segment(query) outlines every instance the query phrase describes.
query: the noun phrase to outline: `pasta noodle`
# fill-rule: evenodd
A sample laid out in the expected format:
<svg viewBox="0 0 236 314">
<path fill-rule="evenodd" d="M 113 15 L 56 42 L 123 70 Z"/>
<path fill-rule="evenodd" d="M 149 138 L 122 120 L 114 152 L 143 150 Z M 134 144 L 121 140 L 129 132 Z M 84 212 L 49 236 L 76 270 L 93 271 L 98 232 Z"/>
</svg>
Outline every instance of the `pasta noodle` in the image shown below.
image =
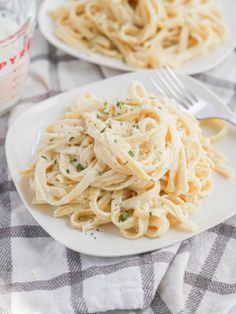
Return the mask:
<svg viewBox="0 0 236 314">
<path fill-rule="evenodd" d="M 30 166 L 21 173 L 30 177 L 30 184 L 35 194 L 34 204 L 46 204 L 51 205 L 55 208 L 54 217 L 69 216 L 73 226 L 84 231 L 96 228 L 101 225 L 112 223 L 118 228 L 124 237 L 134 239 L 144 236 L 151 237 L 159 237 L 166 233 L 170 227 L 176 227 L 191 231 L 195 230 L 196 226 L 190 219 L 191 210 L 198 205 L 200 199 L 207 195 L 212 185 L 211 174 L 213 170 L 224 176 L 231 176 L 231 170 L 224 165 L 225 156 L 212 147 L 210 138 L 204 137 L 196 119 L 180 109 L 172 99 L 148 93 L 140 82 L 135 81 L 129 86 L 127 99 L 111 102 L 99 100 L 95 96 L 88 94 L 82 97 L 72 106 L 67 109 L 65 115 L 47 127 L 43 142 Z"/>
<path fill-rule="evenodd" d="M 129 65 L 133 67 L 144 68 L 154 68 L 168 65 L 176 67 L 187 61 L 205 53 L 221 42 L 226 33 L 226 26 L 223 17 L 216 0 L 111 0 L 78 0 L 68 2 L 51 11 L 50 15 L 55 22 L 54 34 L 59 39 L 70 46 L 80 49 L 97 52 L 115 58 L 122 59 Z"/>
</svg>

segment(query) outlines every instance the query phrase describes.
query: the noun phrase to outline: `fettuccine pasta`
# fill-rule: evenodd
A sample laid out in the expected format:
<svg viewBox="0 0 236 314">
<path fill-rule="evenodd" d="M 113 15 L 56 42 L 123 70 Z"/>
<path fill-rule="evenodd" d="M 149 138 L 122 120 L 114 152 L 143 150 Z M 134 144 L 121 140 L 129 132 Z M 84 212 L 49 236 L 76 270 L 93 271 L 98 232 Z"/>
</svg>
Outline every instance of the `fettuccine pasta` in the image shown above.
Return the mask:
<svg viewBox="0 0 236 314">
<path fill-rule="evenodd" d="M 86 231 L 110 223 L 116 226 L 124 237 L 134 239 L 144 236 L 151 237 L 159 237 L 166 233 L 170 227 L 177 227 L 189 231 L 195 230 L 196 226 L 190 219 L 191 210 L 198 205 L 200 199 L 208 194 L 212 186 L 211 174 L 213 170 L 226 177 L 231 175 L 231 171 L 224 163 L 225 157 L 212 147 L 210 138 L 204 137 L 196 119 L 178 108 L 174 100 L 148 93 L 140 82 L 135 81 L 129 86 L 127 99 L 109 102 L 100 100 L 92 95 L 86 95 L 79 99 L 76 104 L 68 108 L 65 115 L 47 127 L 42 145 L 39 149 L 32 163 L 22 174 L 30 176 L 30 183 L 35 195 L 34 204 L 46 204 L 51 205 L 55 208 L 54 217 L 68 216 L 73 227 Z"/>
<path fill-rule="evenodd" d="M 144 68 L 154 68 L 168 65 L 176 67 L 187 61 L 205 53 L 221 42 L 226 33 L 226 26 L 221 12 L 216 0 L 103 0 L 79 0 L 75 1 L 69 1 L 51 11 L 50 15 L 55 22 L 54 35 L 62 41 L 72 47 L 100 53 L 110 57 L 113 57 L 124 60 L 127 64 L 133 67 Z"/>
</svg>

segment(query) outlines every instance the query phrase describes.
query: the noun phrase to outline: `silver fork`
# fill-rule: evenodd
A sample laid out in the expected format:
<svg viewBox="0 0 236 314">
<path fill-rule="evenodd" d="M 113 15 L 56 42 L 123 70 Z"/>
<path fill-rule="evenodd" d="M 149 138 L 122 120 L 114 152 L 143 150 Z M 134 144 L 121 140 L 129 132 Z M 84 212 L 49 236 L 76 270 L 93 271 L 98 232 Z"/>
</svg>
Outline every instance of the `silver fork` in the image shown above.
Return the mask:
<svg viewBox="0 0 236 314">
<path fill-rule="evenodd" d="M 181 80 L 170 67 L 166 66 L 165 69 L 161 69 L 158 71 L 156 71 L 156 74 L 162 84 L 162 88 L 152 76 L 151 81 L 158 91 L 160 93 L 164 96 L 167 95 L 173 98 L 188 111 L 198 119 L 200 120 L 210 118 L 216 118 L 225 120 L 231 123 L 236 126 L 236 115 L 227 107 L 222 104 L 221 110 L 215 108 L 213 104 L 209 103 L 186 87 Z"/>
</svg>

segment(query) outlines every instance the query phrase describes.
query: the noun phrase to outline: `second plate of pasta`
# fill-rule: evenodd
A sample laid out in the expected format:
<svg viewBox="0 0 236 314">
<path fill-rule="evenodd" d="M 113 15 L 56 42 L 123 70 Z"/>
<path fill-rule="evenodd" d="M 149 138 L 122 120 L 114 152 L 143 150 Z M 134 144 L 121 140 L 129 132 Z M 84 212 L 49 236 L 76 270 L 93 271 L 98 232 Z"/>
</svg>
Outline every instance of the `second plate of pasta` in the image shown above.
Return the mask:
<svg viewBox="0 0 236 314">
<path fill-rule="evenodd" d="M 94 63 L 126 71 L 133 71 L 139 68 L 157 68 L 168 64 L 187 74 L 195 74 L 206 71 L 220 63 L 234 48 L 236 44 L 236 36 L 235 32 L 236 22 L 234 15 L 236 4 L 234 0 L 222 1 L 213 0 L 201 1 L 166 1 L 164 5 L 160 0 L 153 0 L 145 2 L 128 0 L 119 2 L 105 1 L 91 1 L 44 0 L 39 13 L 39 28 L 48 41 L 61 50 L 75 57 Z"/>
<path fill-rule="evenodd" d="M 210 139 L 202 135 L 196 120 L 178 109 L 173 101 L 159 96 L 150 82 L 150 75 L 155 75 L 155 71 L 142 71 L 116 77 L 73 90 L 47 100 L 31 109 L 18 118 L 9 131 L 6 142 L 6 153 L 11 174 L 18 191 L 30 212 L 44 229 L 54 238 L 73 250 L 92 255 L 105 256 L 117 256 L 130 255 L 154 250 L 188 238 L 221 222 L 235 213 L 233 198 L 236 190 L 236 179 L 230 175 L 236 169 L 235 152 L 236 129 L 228 127 L 228 132 L 219 143 L 211 143 Z M 195 80 L 186 76 L 182 80 L 193 91 L 222 110 L 227 110 L 217 97 Z M 225 163 L 222 153 L 229 158 Z M 225 207 L 226 199 L 229 206 Z M 21 177 L 20 172 L 26 177 Z"/>
</svg>

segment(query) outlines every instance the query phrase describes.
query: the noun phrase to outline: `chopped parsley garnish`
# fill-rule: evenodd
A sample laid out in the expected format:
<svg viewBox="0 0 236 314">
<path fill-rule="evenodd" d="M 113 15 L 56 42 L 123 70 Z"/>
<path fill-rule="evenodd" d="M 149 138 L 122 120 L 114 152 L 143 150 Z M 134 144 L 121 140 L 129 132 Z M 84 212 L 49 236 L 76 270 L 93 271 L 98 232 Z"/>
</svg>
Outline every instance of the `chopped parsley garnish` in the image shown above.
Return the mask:
<svg viewBox="0 0 236 314">
<path fill-rule="evenodd" d="M 112 128 L 111 123 L 110 121 L 107 125 L 109 127 L 107 128 Z"/>
<path fill-rule="evenodd" d="M 78 159 L 74 158 L 70 160 L 70 163 L 76 162 L 77 160 Z"/>
<path fill-rule="evenodd" d="M 57 161 L 57 159 L 54 160 L 54 165 L 56 165 Z"/>
<path fill-rule="evenodd" d="M 101 119 L 100 118 L 99 114 L 96 115 L 97 119 Z"/>
<path fill-rule="evenodd" d="M 54 139 L 55 138 L 50 138 L 49 142 L 50 141 L 51 143 Z"/>
<path fill-rule="evenodd" d="M 108 104 L 108 102 L 106 100 L 104 103 L 104 106 L 107 106 Z"/>
<path fill-rule="evenodd" d="M 116 106 L 121 107 L 124 103 L 121 101 L 117 101 Z"/>
<path fill-rule="evenodd" d="M 85 168 L 82 164 L 78 163 L 76 166 L 76 170 L 79 171 L 81 171 L 85 169 L 86 167 Z"/>
<path fill-rule="evenodd" d="M 123 212 L 125 213 L 119 215 L 119 222 L 123 222 L 127 220 L 127 219 L 130 215 L 131 214 L 127 211 Z"/>
<path fill-rule="evenodd" d="M 43 155 L 40 156 L 46 160 L 48 159 Z"/>
<path fill-rule="evenodd" d="M 108 115 L 109 115 L 109 112 L 103 111 L 103 114 Z"/>
<path fill-rule="evenodd" d="M 69 175 L 70 171 L 69 169 L 68 169 L 66 169 L 66 173 L 68 173 Z"/>
<path fill-rule="evenodd" d="M 123 166 L 124 165 L 128 164 L 128 160 L 125 162 L 124 162 Z"/>
<path fill-rule="evenodd" d="M 115 138 L 114 142 L 117 143 L 117 140 Z"/>
<path fill-rule="evenodd" d="M 100 176 L 104 173 L 102 171 L 98 171 L 99 176 Z"/>
<path fill-rule="evenodd" d="M 153 183 L 155 183 L 155 180 L 153 179 L 149 180 Z"/>
<path fill-rule="evenodd" d="M 152 212 L 149 212 L 149 216 L 152 216 Z"/>
<path fill-rule="evenodd" d="M 134 152 L 130 150 L 128 153 L 131 157 L 134 157 Z"/>
<path fill-rule="evenodd" d="M 100 131 L 100 133 L 104 133 L 107 127 L 104 128 Z"/>
<path fill-rule="evenodd" d="M 70 142 L 75 139 L 74 137 L 70 137 L 69 142 Z"/>
</svg>

